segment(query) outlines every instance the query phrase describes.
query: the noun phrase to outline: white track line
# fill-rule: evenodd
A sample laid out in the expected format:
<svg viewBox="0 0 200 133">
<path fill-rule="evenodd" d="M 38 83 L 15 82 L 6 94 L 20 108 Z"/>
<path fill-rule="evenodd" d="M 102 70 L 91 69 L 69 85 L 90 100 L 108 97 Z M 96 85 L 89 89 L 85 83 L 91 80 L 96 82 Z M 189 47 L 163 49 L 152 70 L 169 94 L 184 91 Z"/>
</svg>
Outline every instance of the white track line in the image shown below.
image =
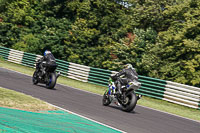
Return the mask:
<svg viewBox="0 0 200 133">
<path fill-rule="evenodd" d="M 118 131 L 123 133 L 127 133 L 126 132 L 118 129 L 110 126 L 97 121 L 84 116 L 78 114 L 68 110 L 62 108 L 52 104 L 49 104 L 55 107 L 70 113 L 78 116 L 83 118 L 94 122 L 107 127 Z"/>
<path fill-rule="evenodd" d="M 200 121 L 191 119 L 184 117 L 180 116 L 170 113 L 158 110 L 148 107 L 140 105 L 136 105 L 138 106 L 142 106 L 141 107 L 156 111 L 168 114 L 174 116 L 185 119 L 193 121 L 200 123 Z M 102 95 L 91 92 L 84 90 L 83 90 L 76 88 L 71 87 L 71 88 L 82 91 L 92 94 L 100 96 L 102 96 Z M 9 69 L 5 68 L 6 69 L 17 73 L 31 77 L 32 77 L 32 76 L 19 72 Z M 63 85 L 65 84 L 60 84 L 60 85 L 68 87 L 69 87 L 71 86 Z M 3 66 L 2 68 L 4 68 Z"/>
</svg>

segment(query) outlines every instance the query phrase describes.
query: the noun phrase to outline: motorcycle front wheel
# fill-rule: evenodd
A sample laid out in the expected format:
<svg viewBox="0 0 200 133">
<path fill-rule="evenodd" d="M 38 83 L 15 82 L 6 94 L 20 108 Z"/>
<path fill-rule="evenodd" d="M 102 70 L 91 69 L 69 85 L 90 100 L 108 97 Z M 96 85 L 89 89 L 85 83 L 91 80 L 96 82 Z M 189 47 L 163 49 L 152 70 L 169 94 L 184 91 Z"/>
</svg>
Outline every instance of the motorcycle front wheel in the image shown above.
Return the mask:
<svg viewBox="0 0 200 133">
<path fill-rule="evenodd" d="M 108 106 L 111 102 L 110 97 L 109 95 L 105 93 L 103 96 L 102 103 L 104 106 Z"/>
<path fill-rule="evenodd" d="M 32 81 L 34 85 L 38 84 L 37 73 L 36 71 L 35 71 L 32 78 Z"/>
</svg>

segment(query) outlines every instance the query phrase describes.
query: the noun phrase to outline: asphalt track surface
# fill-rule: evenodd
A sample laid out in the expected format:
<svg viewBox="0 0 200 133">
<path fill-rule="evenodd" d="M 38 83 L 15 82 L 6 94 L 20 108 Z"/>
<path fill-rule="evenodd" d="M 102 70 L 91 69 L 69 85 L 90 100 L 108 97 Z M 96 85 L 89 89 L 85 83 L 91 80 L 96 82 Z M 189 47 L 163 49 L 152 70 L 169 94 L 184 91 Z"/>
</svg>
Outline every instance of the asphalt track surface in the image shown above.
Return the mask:
<svg viewBox="0 0 200 133">
<path fill-rule="evenodd" d="M 27 94 L 45 101 L 52 104 L 81 115 L 102 123 L 129 133 L 200 133 L 200 122 L 194 121 L 180 117 L 150 109 L 145 107 L 137 106 L 133 112 L 127 113 L 120 110 L 120 108 L 114 105 L 106 107 L 101 105 L 102 97 L 98 95 L 93 94 L 83 91 L 69 87 L 60 85 L 58 83 L 55 87 L 55 90 L 46 89 L 43 84 L 35 85 L 32 84 L 32 77 L 24 75 L 6 69 L 0 68 L 0 87 L 6 88 Z"/>
</svg>

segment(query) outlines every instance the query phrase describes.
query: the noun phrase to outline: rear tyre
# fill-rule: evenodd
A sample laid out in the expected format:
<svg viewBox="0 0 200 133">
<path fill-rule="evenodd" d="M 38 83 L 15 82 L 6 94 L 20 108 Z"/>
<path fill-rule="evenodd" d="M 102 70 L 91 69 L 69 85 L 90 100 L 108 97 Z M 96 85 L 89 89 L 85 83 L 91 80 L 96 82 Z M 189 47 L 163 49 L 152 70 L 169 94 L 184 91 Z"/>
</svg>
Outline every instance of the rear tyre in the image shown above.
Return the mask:
<svg viewBox="0 0 200 133">
<path fill-rule="evenodd" d="M 48 79 L 47 84 L 46 82 L 46 87 L 50 89 L 53 89 L 56 83 L 56 74 L 54 73 L 50 73 Z"/>
<path fill-rule="evenodd" d="M 108 106 L 111 102 L 110 97 L 108 94 L 104 94 L 103 96 L 102 103 L 104 106 Z"/>
<path fill-rule="evenodd" d="M 137 97 L 135 93 L 131 92 L 129 92 L 126 96 L 126 104 L 122 104 L 122 110 L 126 112 L 132 112 L 130 111 L 134 110 L 135 107 L 137 103 Z"/>
<path fill-rule="evenodd" d="M 32 81 L 34 85 L 38 84 L 37 73 L 36 71 L 35 71 L 32 78 Z"/>
</svg>

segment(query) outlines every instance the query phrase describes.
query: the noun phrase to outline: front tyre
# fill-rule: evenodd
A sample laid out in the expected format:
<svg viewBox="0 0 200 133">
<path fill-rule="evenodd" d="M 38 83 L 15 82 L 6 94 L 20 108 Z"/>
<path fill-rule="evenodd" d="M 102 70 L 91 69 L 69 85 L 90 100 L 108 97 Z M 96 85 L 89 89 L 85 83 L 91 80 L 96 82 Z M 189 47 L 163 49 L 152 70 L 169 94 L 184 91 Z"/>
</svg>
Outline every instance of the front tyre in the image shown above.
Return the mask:
<svg viewBox="0 0 200 133">
<path fill-rule="evenodd" d="M 50 73 L 48 77 L 48 80 L 46 84 L 46 87 L 50 89 L 53 89 L 56 83 L 56 74 L 54 73 Z"/>
<path fill-rule="evenodd" d="M 131 112 L 135 107 L 137 103 L 137 97 L 135 93 L 131 92 L 129 92 L 126 96 L 126 103 L 124 104 L 122 104 L 122 110 L 126 112 Z"/>
<path fill-rule="evenodd" d="M 104 106 L 108 106 L 111 102 L 110 96 L 109 95 L 105 93 L 103 96 L 102 103 Z"/>
<path fill-rule="evenodd" d="M 38 84 L 37 72 L 35 71 L 32 78 L 32 81 L 34 85 Z"/>
</svg>

